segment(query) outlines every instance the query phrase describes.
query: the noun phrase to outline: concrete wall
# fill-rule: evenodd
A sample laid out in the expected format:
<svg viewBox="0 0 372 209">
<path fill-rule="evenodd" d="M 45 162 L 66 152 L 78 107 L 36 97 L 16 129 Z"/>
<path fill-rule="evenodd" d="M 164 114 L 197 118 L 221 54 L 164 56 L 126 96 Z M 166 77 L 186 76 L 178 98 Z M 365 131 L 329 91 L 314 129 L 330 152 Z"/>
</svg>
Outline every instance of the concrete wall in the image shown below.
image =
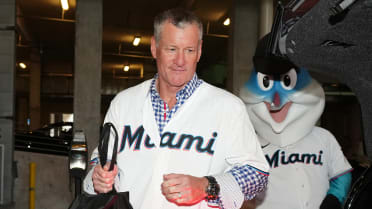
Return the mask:
<svg viewBox="0 0 372 209">
<path fill-rule="evenodd" d="M 30 171 L 29 166 L 31 162 L 36 163 L 36 172 L 35 203 L 35 209 L 67 209 L 74 197 L 74 185 L 70 183 L 68 168 L 68 158 L 64 156 L 58 156 L 18 151 L 14 151 L 14 159 L 17 164 L 17 172 L 18 176 L 15 180 L 14 193 L 14 209 L 24 209 L 28 208 L 29 202 L 29 179 Z"/>
<path fill-rule="evenodd" d="M 253 63 L 252 59 L 259 35 L 258 29 L 259 27 L 259 0 L 252 0 L 248 1 L 244 0 L 235 0 L 233 9 L 232 14 L 232 19 L 234 20 L 231 25 L 230 38 L 229 42 L 228 55 L 228 69 L 229 67 L 227 78 L 227 89 L 236 95 L 240 95 L 239 94 L 240 89 L 248 78 L 253 67 Z"/>
<path fill-rule="evenodd" d="M 12 179 L 13 173 L 12 167 L 13 157 L 13 145 L 14 115 L 14 97 L 15 93 L 14 88 L 15 50 L 15 40 L 16 35 L 15 26 L 15 0 L 2 0 L 0 3 L 0 204 L 8 205 L 12 199 L 12 193 L 13 183 Z"/>
</svg>

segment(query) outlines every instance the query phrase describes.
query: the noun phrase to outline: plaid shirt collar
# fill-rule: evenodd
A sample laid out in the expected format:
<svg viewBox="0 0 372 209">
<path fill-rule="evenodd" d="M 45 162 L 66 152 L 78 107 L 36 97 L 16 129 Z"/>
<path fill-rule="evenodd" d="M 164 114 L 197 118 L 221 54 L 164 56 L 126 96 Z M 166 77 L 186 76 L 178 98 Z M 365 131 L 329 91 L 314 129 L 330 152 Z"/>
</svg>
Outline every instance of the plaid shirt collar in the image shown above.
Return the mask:
<svg viewBox="0 0 372 209">
<path fill-rule="evenodd" d="M 170 120 L 175 113 L 194 92 L 196 89 L 203 81 L 197 77 L 196 72 L 193 77 L 184 87 L 184 88 L 177 92 L 176 96 L 177 102 L 174 107 L 170 110 L 169 109 L 167 104 L 161 99 L 159 94 L 156 88 L 156 82 L 158 78 L 158 74 L 155 75 L 151 83 L 150 90 L 151 99 L 154 112 L 156 121 L 157 121 L 158 126 L 159 130 L 159 133 L 162 134 L 163 129 L 165 126 Z"/>
</svg>

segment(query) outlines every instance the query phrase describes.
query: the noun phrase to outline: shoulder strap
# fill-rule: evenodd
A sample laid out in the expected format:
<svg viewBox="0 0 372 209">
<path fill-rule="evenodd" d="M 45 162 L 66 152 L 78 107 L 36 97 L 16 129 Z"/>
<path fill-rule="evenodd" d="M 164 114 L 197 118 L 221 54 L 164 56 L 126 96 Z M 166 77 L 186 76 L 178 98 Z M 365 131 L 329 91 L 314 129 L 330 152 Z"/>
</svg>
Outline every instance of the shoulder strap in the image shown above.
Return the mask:
<svg viewBox="0 0 372 209">
<path fill-rule="evenodd" d="M 101 132 L 100 139 L 98 146 L 98 149 L 100 161 L 102 167 L 106 164 L 108 152 L 108 146 L 110 137 L 111 129 L 111 127 L 114 131 L 115 138 L 113 151 L 109 171 L 113 170 L 114 166 L 116 163 L 117 154 L 118 140 L 118 135 L 117 131 L 115 127 L 112 123 L 108 122 L 104 124 Z"/>
</svg>

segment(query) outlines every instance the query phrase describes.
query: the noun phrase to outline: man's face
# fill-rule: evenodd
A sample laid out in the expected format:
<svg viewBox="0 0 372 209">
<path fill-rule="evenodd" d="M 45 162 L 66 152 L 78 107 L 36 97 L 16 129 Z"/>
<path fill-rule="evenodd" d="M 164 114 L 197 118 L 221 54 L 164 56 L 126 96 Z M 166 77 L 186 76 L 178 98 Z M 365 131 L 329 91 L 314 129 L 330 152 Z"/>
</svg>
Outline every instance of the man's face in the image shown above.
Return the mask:
<svg viewBox="0 0 372 209">
<path fill-rule="evenodd" d="M 159 77 L 159 82 L 170 87 L 182 88 L 187 82 L 191 80 L 196 70 L 196 67 L 201 55 L 201 40 L 199 40 L 199 30 L 196 24 L 188 24 L 183 28 L 179 28 L 168 22 L 164 23 L 159 42 L 157 44 L 153 36 L 151 43 L 151 51 L 154 58 L 156 58 Z"/>
</svg>

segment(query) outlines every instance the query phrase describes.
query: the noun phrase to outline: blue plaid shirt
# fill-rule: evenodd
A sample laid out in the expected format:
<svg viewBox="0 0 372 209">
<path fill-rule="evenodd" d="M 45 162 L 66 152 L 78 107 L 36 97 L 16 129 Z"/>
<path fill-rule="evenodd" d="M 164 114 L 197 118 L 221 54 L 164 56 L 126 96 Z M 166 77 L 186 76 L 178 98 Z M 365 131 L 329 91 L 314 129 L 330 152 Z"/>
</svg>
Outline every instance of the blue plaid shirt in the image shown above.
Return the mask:
<svg viewBox="0 0 372 209">
<path fill-rule="evenodd" d="M 156 88 L 156 81 L 158 77 L 158 74 L 155 75 L 151 83 L 150 91 L 153 110 L 154 110 L 155 118 L 158 125 L 159 132 L 161 137 L 165 125 L 169 122 L 176 112 L 203 82 L 202 80 L 197 77 L 196 72 L 192 79 L 186 85 L 183 89 L 176 93 L 176 97 L 177 101 L 174 107 L 170 111 L 167 104 L 161 99 L 159 94 Z M 268 173 L 259 170 L 255 168 L 248 165 L 244 165 L 242 166 L 236 166 L 230 171 L 219 176 L 220 181 L 219 184 L 224 184 L 224 179 L 228 179 L 232 175 L 235 180 L 238 184 L 240 188 L 240 191 L 235 191 L 234 195 L 239 195 L 242 191 L 245 200 L 251 199 L 258 193 L 264 190 L 267 184 Z M 209 204 L 218 206 L 222 209 L 226 207 L 223 203 L 223 198 L 220 194 L 217 199 L 208 201 Z"/>
<path fill-rule="evenodd" d="M 176 97 L 177 101 L 174 107 L 170 110 L 168 104 L 161 99 L 159 94 L 156 88 L 156 81 L 158 77 L 157 73 L 152 81 L 150 89 L 152 105 L 155 115 L 156 122 L 157 122 L 160 135 L 161 136 L 164 128 L 165 126 L 170 120 L 176 112 L 181 106 L 193 93 L 200 85 L 203 81 L 197 77 L 196 73 L 195 73 L 192 79 L 187 83 L 183 89 L 178 92 L 177 91 Z"/>
</svg>

